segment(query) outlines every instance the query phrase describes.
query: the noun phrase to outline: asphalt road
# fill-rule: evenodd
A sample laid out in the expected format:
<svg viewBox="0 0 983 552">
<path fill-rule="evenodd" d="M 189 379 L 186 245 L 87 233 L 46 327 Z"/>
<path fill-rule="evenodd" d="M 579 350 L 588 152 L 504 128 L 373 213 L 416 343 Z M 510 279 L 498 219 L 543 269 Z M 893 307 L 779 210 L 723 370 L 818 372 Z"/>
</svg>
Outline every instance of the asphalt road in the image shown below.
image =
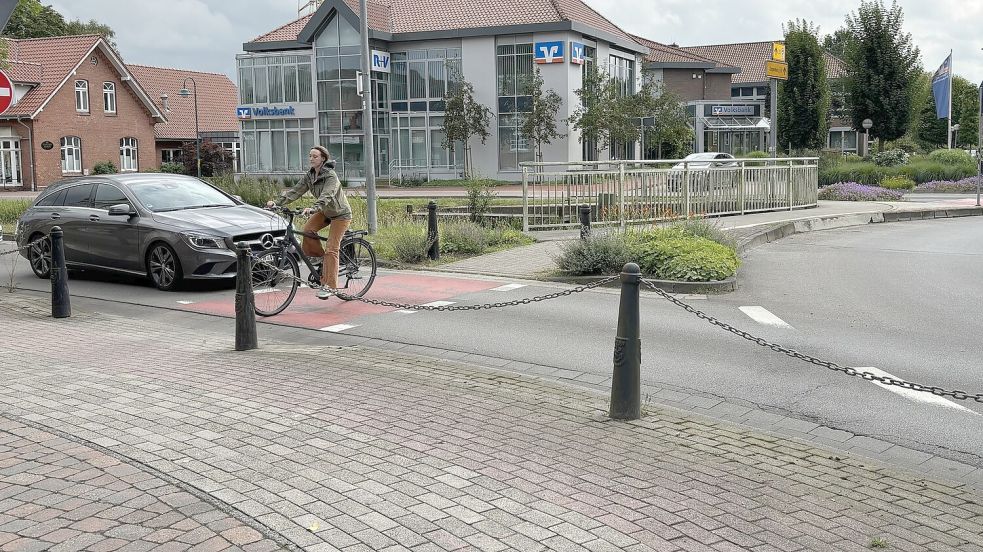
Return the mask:
<svg viewBox="0 0 983 552">
<path fill-rule="evenodd" d="M 797 235 L 753 250 L 742 269 L 740 290 L 728 295 L 686 298 L 693 306 L 729 324 L 779 344 L 845 366 L 873 368 L 909 381 L 975 393 L 983 392 L 981 340 L 983 322 L 978 314 L 983 301 L 983 219 L 971 218 L 875 225 Z M 651 293 L 642 294 L 642 382 L 749 405 L 895 443 L 975 465 L 983 465 L 983 404 L 963 401 L 924 402 L 927 395 L 905 396 L 865 381 L 784 356 L 714 327 Z M 526 306 L 466 312 L 367 312 L 346 304 L 309 302 L 296 308 L 317 329 L 317 315 L 332 316 L 324 326 L 345 322 L 347 334 L 448 349 L 610 376 L 619 297 L 616 290 L 598 290 Z M 158 292 L 139 280 L 73 273 L 72 294 L 172 308 L 179 302 L 231 304 L 233 291 L 228 285 L 210 284 L 175 294 Z M 490 288 L 509 282 L 490 282 L 480 290 L 440 296 L 460 304 L 490 303 L 555 292 L 558 286 L 531 282 L 517 289 L 497 291 Z M 446 277 L 414 274 L 412 285 L 437 292 L 452 287 Z M 13 272 L 23 287 L 44 290 L 47 282 L 35 279 L 22 259 Z M 400 291 L 386 288 L 382 278 L 371 294 L 399 300 Z M 0 285 L 8 282 L 10 256 L 0 258 Z"/>
</svg>

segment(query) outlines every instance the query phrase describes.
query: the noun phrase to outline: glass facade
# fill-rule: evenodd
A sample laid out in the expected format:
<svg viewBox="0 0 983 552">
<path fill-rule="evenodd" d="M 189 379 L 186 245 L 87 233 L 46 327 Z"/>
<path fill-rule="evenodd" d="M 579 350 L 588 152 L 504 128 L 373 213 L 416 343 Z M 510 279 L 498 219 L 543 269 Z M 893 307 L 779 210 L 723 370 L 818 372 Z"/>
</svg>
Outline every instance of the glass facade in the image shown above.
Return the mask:
<svg viewBox="0 0 983 552">
<path fill-rule="evenodd" d="M 596 140 L 590 139 L 588 140 L 582 140 L 582 158 L 586 161 L 597 161 L 597 147 Z M 584 55 L 585 57 L 583 66 L 582 74 L 596 67 L 596 47 L 585 46 Z"/>
<path fill-rule="evenodd" d="M 242 121 L 242 143 L 244 171 L 250 173 L 285 172 L 295 173 L 307 171 L 308 165 L 307 154 L 315 144 L 314 119 L 271 119 L 271 120 Z"/>
<path fill-rule="evenodd" d="M 463 71 L 460 48 L 431 48 L 392 53 L 392 71 L 390 75 L 390 100 L 385 108 L 389 111 L 390 146 L 392 161 L 392 172 L 398 176 L 406 172 L 430 172 L 456 173 L 463 167 L 463 144 L 456 143 L 453 151 L 443 146 L 445 135 L 443 129 L 446 96 L 460 80 Z"/>
<path fill-rule="evenodd" d="M 498 164 L 500 171 L 518 171 L 520 162 L 534 161 L 534 154 L 532 145 L 520 130 L 531 107 L 530 85 L 533 72 L 533 44 L 529 42 L 517 42 L 509 43 L 509 37 L 499 38 L 496 49 L 498 126 L 499 135 Z"/>
<path fill-rule="evenodd" d="M 255 104 L 302 102 L 312 102 L 311 60 L 310 56 L 296 55 L 283 55 L 279 56 L 263 56 L 238 59 L 239 71 L 239 79 L 240 103 L 244 105 Z"/>
</svg>

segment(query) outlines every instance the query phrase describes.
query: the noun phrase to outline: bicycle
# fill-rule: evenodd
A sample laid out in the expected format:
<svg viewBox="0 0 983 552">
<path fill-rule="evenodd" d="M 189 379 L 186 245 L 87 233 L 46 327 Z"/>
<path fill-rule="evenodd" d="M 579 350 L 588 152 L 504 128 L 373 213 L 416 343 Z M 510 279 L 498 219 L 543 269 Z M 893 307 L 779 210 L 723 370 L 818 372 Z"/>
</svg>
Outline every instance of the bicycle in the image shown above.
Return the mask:
<svg viewBox="0 0 983 552">
<path fill-rule="evenodd" d="M 256 313 L 262 316 L 273 316 L 283 311 L 293 300 L 301 282 L 299 258 L 310 271 L 306 284 L 314 289 L 321 288 L 321 259 L 314 263 L 304 252 L 296 237 L 297 234 L 326 242 L 327 238 L 316 234 L 295 230 L 293 226 L 293 218 L 303 211 L 284 207 L 270 209 L 286 217 L 287 231 L 282 238 L 276 238 L 267 249 L 254 253 L 251 281 Z M 344 283 L 339 288 L 349 297 L 362 297 L 374 282 L 378 267 L 375 253 L 370 243 L 363 238 L 368 232 L 364 230 L 347 230 L 341 242 L 339 253 L 339 284 Z"/>
</svg>

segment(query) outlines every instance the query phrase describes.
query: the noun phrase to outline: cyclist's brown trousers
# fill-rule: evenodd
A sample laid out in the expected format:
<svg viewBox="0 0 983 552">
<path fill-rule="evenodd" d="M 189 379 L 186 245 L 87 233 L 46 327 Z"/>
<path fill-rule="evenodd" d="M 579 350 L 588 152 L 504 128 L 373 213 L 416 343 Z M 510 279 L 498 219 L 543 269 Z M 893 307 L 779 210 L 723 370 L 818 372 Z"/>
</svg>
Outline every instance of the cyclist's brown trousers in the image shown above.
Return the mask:
<svg viewBox="0 0 983 552">
<path fill-rule="evenodd" d="M 351 223 L 351 219 L 327 219 L 322 212 L 316 211 L 311 217 L 303 228 L 303 232 L 315 234 L 325 227 L 329 225 L 329 233 L 326 248 L 322 247 L 321 240 L 303 236 L 302 247 L 304 254 L 310 257 L 323 257 L 321 281 L 321 285 L 334 289 L 338 288 L 339 258 L 340 245 L 346 231 Z"/>
</svg>

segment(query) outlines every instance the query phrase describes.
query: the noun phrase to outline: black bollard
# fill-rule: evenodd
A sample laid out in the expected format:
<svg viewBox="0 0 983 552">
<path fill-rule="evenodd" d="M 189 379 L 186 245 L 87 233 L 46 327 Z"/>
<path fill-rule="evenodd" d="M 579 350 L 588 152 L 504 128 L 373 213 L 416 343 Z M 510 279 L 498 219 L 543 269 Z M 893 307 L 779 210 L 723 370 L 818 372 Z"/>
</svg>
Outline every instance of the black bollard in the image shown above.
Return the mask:
<svg viewBox="0 0 983 552">
<path fill-rule="evenodd" d="M 431 200 L 428 204 L 428 240 L 429 244 L 428 254 L 428 258 L 432 260 L 439 260 L 439 240 L 437 220 L 437 205 L 435 201 Z"/>
<path fill-rule="evenodd" d="M 50 276 L 52 296 L 52 318 L 66 318 L 71 316 L 70 296 L 68 286 L 68 276 L 64 252 L 63 231 L 59 226 L 53 226 L 49 237 L 51 244 L 51 263 Z"/>
<path fill-rule="evenodd" d="M 640 418 L 640 367 L 641 355 L 639 303 L 640 267 L 634 263 L 629 263 L 624 266 L 621 276 L 622 286 L 616 339 L 614 353 L 614 365 L 609 416 L 613 419 L 634 420 Z"/>
<path fill-rule="evenodd" d="M 414 212 L 414 208 L 412 204 L 407 204 L 406 207 L 406 212 L 408 216 L 412 216 L 413 212 Z"/>
<path fill-rule="evenodd" d="M 255 309 L 255 300 L 252 290 L 252 258 L 248 245 L 240 241 L 236 246 L 237 250 L 237 266 L 235 304 L 235 351 L 244 351 L 258 348 Z"/>
<path fill-rule="evenodd" d="M 580 233 L 580 237 L 583 241 L 591 236 L 591 207 L 587 205 L 584 205 L 579 207 Z"/>
</svg>

